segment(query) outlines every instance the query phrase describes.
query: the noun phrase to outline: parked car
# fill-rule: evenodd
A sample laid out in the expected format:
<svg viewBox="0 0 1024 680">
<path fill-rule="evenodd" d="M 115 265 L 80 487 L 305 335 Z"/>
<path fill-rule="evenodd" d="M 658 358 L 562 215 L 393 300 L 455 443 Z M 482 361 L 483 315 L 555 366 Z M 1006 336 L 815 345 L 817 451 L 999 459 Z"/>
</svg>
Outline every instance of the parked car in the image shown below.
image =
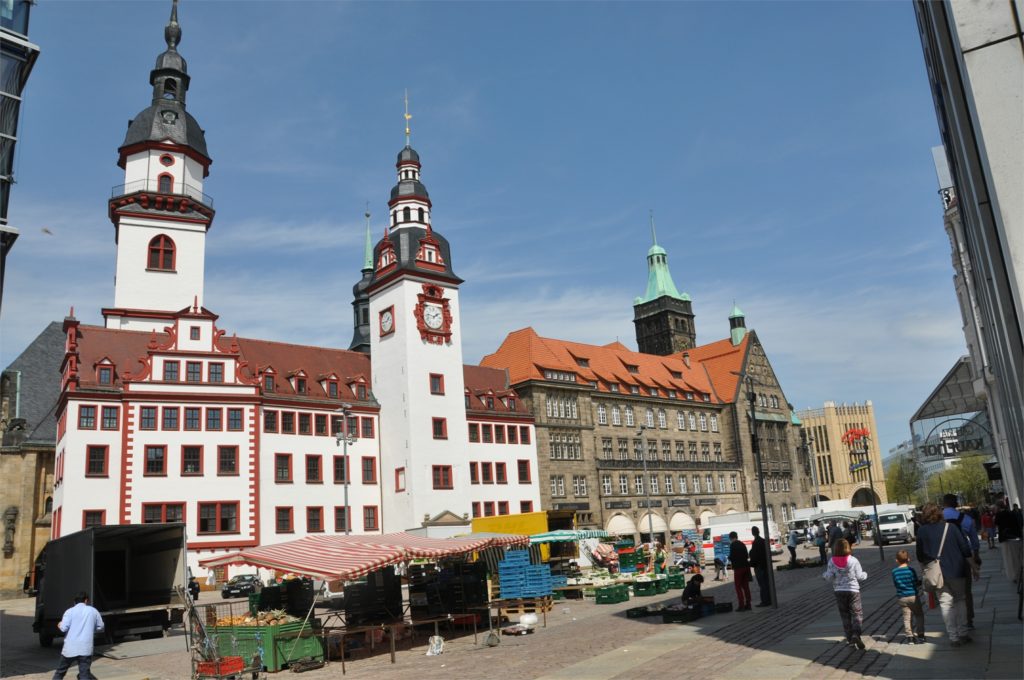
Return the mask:
<svg viewBox="0 0 1024 680">
<path fill-rule="evenodd" d="M 259 585 L 259 581 L 256 575 L 246 574 L 248 575 L 239 575 L 232 578 L 222 586 L 221 594 L 223 598 L 238 597 L 247 596 L 258 591 Z"/>
</svg>

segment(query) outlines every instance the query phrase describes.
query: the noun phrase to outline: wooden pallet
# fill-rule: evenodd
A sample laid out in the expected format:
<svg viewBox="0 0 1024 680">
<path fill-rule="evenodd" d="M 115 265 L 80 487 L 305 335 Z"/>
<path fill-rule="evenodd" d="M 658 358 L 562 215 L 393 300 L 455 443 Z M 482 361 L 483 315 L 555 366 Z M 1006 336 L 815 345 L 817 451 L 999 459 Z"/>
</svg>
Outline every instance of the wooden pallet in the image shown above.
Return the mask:
<svg viewBox="0 0 1024 680">
<path fill-rule="evenodd" d="M 535 598 L 527 598 L 523 601 L 516 602 L 508 605 L 498 604 L 496 605 L 502 614 L 546 613 L 553 611 L 553 598 L 549 596 Z"/>
</svg>

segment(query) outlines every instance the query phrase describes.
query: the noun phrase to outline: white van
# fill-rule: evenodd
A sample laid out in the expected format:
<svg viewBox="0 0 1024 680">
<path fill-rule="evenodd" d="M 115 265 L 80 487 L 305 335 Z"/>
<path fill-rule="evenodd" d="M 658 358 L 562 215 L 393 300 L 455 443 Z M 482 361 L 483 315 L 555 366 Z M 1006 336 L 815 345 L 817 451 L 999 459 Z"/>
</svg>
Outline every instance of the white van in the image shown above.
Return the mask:
<svg viewBox="0 0 1024 680">
<path fill-rule="evenodd" d="M 708 519 L 708 526 L 703 529 L 702 544 L 706 564 L 712 564 L 714 560 L 714 543 L 719 537 L 735 531 L 739 539 L 750 549 L 753 542 L 753 534 L 750 527 L 756 526 L 763 531 L 763 522 L 760 513 L 733 513 L 725 515 L 713 516 Z M 783 550 L 782 536 L 778 527 L 774 521 L 769 520 L 769 544 L 772 554 L 781 554 Z"/>
<path fill-rule="evenodd" d="M 877 523 L 880 540 L 883 545 L 894 542 L 909 543 L 915 540 L 914 526 L 912 518 L 912 510 L 898 510 L 884 511 L 880 510 Z"/>
</svg>

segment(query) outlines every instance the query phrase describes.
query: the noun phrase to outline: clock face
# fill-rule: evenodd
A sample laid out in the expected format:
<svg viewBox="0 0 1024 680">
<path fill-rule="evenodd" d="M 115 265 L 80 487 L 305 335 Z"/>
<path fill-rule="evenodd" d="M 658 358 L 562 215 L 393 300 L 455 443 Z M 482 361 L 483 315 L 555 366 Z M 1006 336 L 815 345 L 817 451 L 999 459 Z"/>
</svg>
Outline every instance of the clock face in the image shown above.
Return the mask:
<svg viewBox="0 0 1024 680">
<path fill-rule="evenodd" d="M 443 316 L 441 307 L 438 305 L 430 304 L 424 306 L 423 313 L 423 319 L 426 326 L 432 329 L 440 329 L 443 324 Z"/>
<path fill-rule="evenodd" d="M 390 333 L 394 327 L 394 319 L 392 310 L 389 309 L 382 312 L 380 318 L 380 326 L 382 333 Z"/>
</svg>

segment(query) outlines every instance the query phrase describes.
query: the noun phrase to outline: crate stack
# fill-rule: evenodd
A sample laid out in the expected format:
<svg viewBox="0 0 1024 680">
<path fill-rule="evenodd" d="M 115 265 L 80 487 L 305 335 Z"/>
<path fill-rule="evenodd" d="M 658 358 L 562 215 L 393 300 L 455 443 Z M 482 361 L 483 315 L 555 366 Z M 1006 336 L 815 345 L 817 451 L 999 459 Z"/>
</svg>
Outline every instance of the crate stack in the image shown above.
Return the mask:
<svg viewBox="0 0 1024 680">
<path fill-rule="evenodd" d="M 529 598 L 550 595 L 552 591 L 552 578 L 549 565 L 534 565 L 530 563 L 529 552 L 525 550 L 514 550 L 506 552 L 505 558 L 498 563 L 500 593 L 502 599 L 510 599 Z"/>
</svg>

